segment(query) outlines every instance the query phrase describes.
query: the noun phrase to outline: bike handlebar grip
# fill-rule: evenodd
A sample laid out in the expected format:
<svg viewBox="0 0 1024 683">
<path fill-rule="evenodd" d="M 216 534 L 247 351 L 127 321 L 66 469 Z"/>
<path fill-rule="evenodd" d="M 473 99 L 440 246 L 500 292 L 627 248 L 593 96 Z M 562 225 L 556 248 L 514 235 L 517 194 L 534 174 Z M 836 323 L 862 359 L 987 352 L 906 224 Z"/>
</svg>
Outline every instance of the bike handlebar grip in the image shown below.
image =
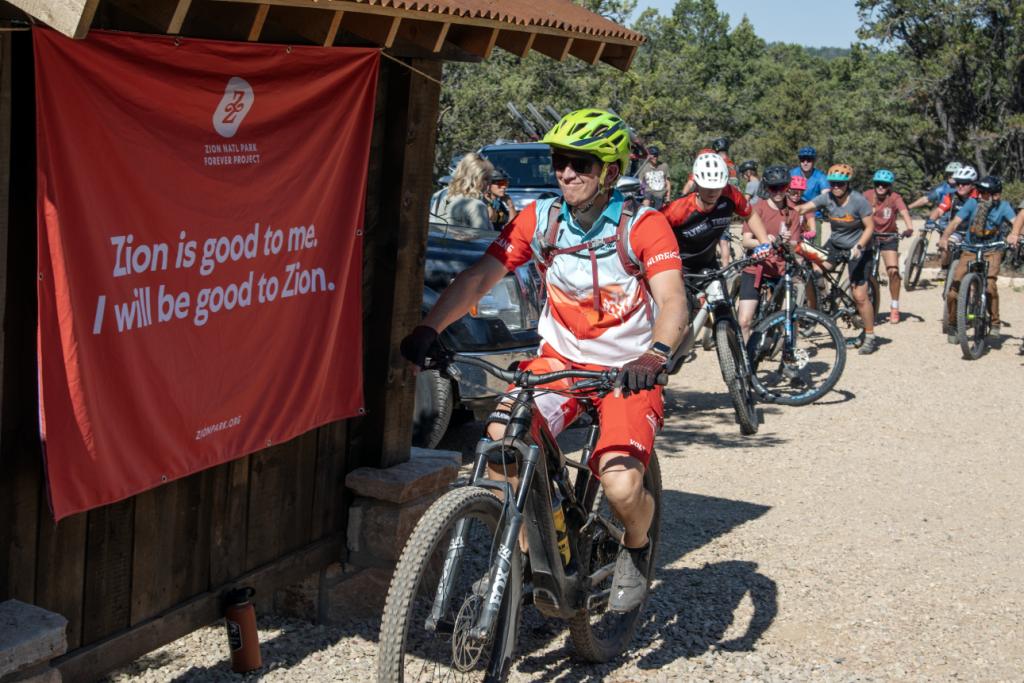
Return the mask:
<svg viewBox="0 0 1024 683">
<path fill-rule="evenodd" d="M 656 384 L 660 386 L 666 386 L 669 382 L 670 377 L 667 371 L 664 370 L 658 374 L 656 378 Z"/>
<path fill-rule="evenodd" d="M 817 234 L 815 230 L 810 230 L 802 233 L 802 238 L 806 240 L 813 239 Z"/>
</svg>

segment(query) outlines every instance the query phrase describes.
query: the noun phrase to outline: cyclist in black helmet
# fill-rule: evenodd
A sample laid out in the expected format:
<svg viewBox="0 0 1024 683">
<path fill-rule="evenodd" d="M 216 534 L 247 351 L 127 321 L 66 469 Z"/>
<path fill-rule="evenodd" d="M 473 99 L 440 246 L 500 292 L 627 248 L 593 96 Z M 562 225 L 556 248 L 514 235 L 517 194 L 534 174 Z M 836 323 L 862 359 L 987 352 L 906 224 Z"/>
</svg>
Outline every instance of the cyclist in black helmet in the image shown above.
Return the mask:
<svg viewBox="0 0 1024 683">
<path fill-rule="evenodd" d="M 761 184 L 761 180 L 758 174 L 758 163 L 754 160 L 747 160 L 740 164 L 737 169 L 740 182 L 744 187 L 743 192 L 749 202 L 753 205 L 760 201 L 759 191 Z"/>
</svg>

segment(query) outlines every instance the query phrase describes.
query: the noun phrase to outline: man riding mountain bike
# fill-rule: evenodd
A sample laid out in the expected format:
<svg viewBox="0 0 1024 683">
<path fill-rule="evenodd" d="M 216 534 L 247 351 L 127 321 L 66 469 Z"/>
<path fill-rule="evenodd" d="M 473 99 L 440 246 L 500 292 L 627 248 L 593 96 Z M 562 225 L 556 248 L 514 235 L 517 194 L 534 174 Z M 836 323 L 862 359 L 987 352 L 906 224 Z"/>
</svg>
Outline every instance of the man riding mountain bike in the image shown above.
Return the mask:
<svg viewBox="0 0 1024 683">
<path fill-rule="evenodd" d="M 1014 212 L 1010 203 L 1001 199 L 1002 183 L 998 177 L 986 176 L 977 183 L 978 198 L 971 198 L 966 201 L 944 231 L 939 243 L 941 249 L 947 249 L 950 236 L 964 226 L 964 243 L 970 245 L 982 244 L 999 240 L 1003 231 L 1014 221 Z M 997 249 L 986 253 L 984 257 L 989 265 L 987 275 L 988 305 L 991 321 L 989 333 L 992 338 L 998 339 L 1001 331 L 997 279 L 1000 269 L 1003 252 Z M 976 259 L 973 253 L 962 253 L 954 271 L 953 278 L 946 300 L 948 320 L 956 321 L 956 307 L 960 284 L 971 262 Z M 947 334 L 947 341 L 952 344 L 959 343 L 955 321 L 951 322 Z"/>
<path fill-rule="evenodd" d="M 769 237 L 759 216 L 753 214 L 750 206 L 743 194 L 734 186 L 729 184 L 729 174 L 727 164 L 718 153 L 709 152 L 696 157 L 691 174 L 697 190 L 672 202 L 662 210 L 676 236 L 684 269 L 689 272 L 718 268 L 718 245 L 723 236 L 727 236 L 733 215 L 748 220 L 752 234 L 762 244 L 769 245 Z"/>
<path fill-rule="evenodd" d="M 473 266 L 458 275 L 424 319 L 401 344 L 402 356 L 422 367 L 439 333 L 463 316 L 509 272 L 533 259 L 543 274 L 548 297 L 538 327 L 542 341 L 537 358 L 522 363 L 521 368 L 538 372 L 580 368 L 594 370 L 621 368 L 619 380 L 625 390 L 594 399 L 600 416 L 600 435 L 590 465 L 625 533 L 616 563 L 608 610 L 625 613 L 640 605 L 646 596 L 650 545 L 648 535 L 654 512 L 654 500 L 643 486 L 644 471 L 663 420 L 663 393 L 655 381 L 684 332 L 687 314 L 678 248 L 669 226 L 658 211 L 629 202 L 613 187 L 629 161 L 630 149 L 627 125 L 615 114 L 599 109 L 582 109 L 566 115 L 541 139 L 551 147 L 552 165 L 563 196 L 539 200 L 524 208 Z M 555 436 L 563 430 L 581 413 L 578 399 L 557 393 L 544 393 L 535 401 Z M 487 431 L 491 439 L 501 439 L 509 420 L 509 405 L 502 405 L 490 416 Z M 516 460 L 488 463 L 489 478 L 517 483 Z"/>
<path fill-rule="evenodd" d="M 911 210 L 922 207 L 940 203 L 944 197 L 955 192 L 955 186 L 952 181 L 953 174 L 962 168 L 962 163 L 954 161 L 947 164 L 945 171 L 945 178 L 944 182 L 934 187 L 925 194 L 913 201 L 907 208 Z"/>
<path fill-rule="evenodd" d="M 839 252 L 849 251 L 848 270 L 852 297 L 864 325 L 864 338 L 859 350 L 861 355 L 872 354 L 877 350 L 878 342 L 874 332 L 874 308 L 868 296 L 867 269 L 873 258 L 872 241 L 874 226 L 871 207 L 863 195 L 849 189 L 854 170 L 848 164 L 834 164 L 828 172 L 829 191 L 799 206 L 797 210 L 801 215 L 823 208 L 827 208 L 832 229 L 831 235 L 825 246 L 830 255 L 826 268 L 836 261 Z"/>
<path fill-rule="evenodd" d="M 902 235 L 905 239 L 913 234 L 913 226 L 912 219 L 901 195 L 891 189 L 896 175 L 887 169 L 878 169 L 873 176 L 873 189 L 867 191 L 863 194 L 873 209 L 876 243 L 885 266 L 891 298 L 889 322 L 895 324 L 900 322 L 899 295 L 902 281 L 899 272 L 898 247 L 899 240 L 897 236 L 896 222 L 897 214 L 903 219 L 905 228 Z M 883 237 L 887 239 L 877 239 Z"/>
<path fill-rule="evenodd" d="M 738 171 L 735 164 L 728 155 L 728 151 L 730 144 L 729 138 L 721 137 L 712 141 L 711 145 L 698 151 L 697 156 L 699 157 L 706 154 L 716 154 L 722 158 L 728 170 L 728 183 L 738 188 L 739 184 Z M 695 190 L 697 186 L 693 175 L 691 174 L 683 188 L 683 195 L 689 194 Z"/>
</svg>

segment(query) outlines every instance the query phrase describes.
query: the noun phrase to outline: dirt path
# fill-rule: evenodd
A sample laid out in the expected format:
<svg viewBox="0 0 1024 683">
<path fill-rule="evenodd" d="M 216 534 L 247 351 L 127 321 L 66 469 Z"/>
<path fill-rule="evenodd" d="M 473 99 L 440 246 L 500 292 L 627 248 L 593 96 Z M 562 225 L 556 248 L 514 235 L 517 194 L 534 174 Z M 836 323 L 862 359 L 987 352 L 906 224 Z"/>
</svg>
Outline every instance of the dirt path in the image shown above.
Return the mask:
<svg viewBox="0 0 1024 683">
<path fill-rule="evenodd" d="M 527 618 L 514 681 L 827 680 L 1020 680 L 1024 669 L 1024 543 L 1020 507 L 1024 485 L 1024 447 L 1020 445 L 1024 397 L 1024 356 L 1017 355 L 1024 326 L 1024 294 L 1002 288 L 1005 344 L 976 362 L 964 361 L 938 330 L 939 297 L 934 287 L 902 295 L 905 322 L 876 328 L 885 343 L 874 356 L 851 355 L 837 391 L 818 404 L 802 408 L 764 407 L 764 423 L 756 437 L 740 437 L 713 355 L 704 353 L 675 377 L 668 391 L 668 420 L 658 445 L 664 477 L 664 517 L 657 583 L 633 652 L 608 666 L 575 663 L 560 623 Z M 263 680 L 369 680 L 375 677 L 376 623 L 325 628 L 294 621 L 267 619 L 263 638 L 270 667 Z M 224 661 L 222 628 L 206 628 L 145 658 L 114 680 L 233 680 Z M 469 424 L 459 433 L 471 444 L 480 428 Z"/>
</svg>

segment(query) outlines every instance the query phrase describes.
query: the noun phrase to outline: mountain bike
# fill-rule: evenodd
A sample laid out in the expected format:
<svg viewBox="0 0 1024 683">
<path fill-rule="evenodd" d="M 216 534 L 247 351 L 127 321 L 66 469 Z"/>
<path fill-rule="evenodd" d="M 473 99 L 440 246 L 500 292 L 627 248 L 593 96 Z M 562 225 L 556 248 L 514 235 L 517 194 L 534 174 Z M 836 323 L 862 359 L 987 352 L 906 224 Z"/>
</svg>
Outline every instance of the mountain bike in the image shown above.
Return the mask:
<svg viewBox="0 0 1024 683">
<path fill-rule="evenodd" d="M 907 291 L 911 291 L 917 287 L 927 255 L 931 233 L 941 234 L 944 228 L 937 223 L 929 221 L 919 233 L 911 239 L 904 268 L 903 286 Z"/>
<path fill-rule="evenodd" d="M 458 680 L 504 681 L 514 658 L 522 605 L 531 602 L 543 615 L 566 620 L 576 652 L 582 659 L 598 662 L 610 660 L 626 649 L 632 640 L 643 605 L 624 613 L 606 611 L 611 582 L 624 528 L 615 518 L 589 465 L 600 432 L 592 397 L 605 395 L 614 388 L 619 371 L 565 370 L 542 374 L 521 370 L 504 370 L 472 355 L 451 354 L 445 361 L 473 365 L 519 389 L 505 398 L 512 402 L 509 424 L 502 440 L 481 439 L 475 450 L 475 464 L 470 481 L 446 493 L 427 510 L 412 532 L 397 565 L 387 597 L 381 628 L 377 678 L 379 682 Z M 544 393 L 567 393 L 577 398 L 592 420 L 579 462 L 565 458 L 534 400 Z M 654 451 L 644 474 L 644 486 L 655 499 L 655 513 L 650 532 L 651 556 L 646 579 L 653 578 L 661 508 L 661 474 Z M 510 483 L 486 478 L 487 462 L 503 462 L 514 456 L 520 479 L 517 490 Z M 565 390 L 554 390 L 540 386 L 564 379 L 580 380 Z M 520 548 L 520 529 L 526 529 L 528 565 Z M 524 567 L 529 566 L 531 591 L 525 589 Z M 664 372 L 658 382 L 668 381 Z"/>
<path fill-rule="evenodd" d="M 752 435 L 758 431 L 759 419 L 756 408 L 756 392 L 754 388 L 752 374 L 742 340 L 742 334 L 734 312 L 733 300 L 729 293 L 728 274 L 756 261 L 751 257 L 731 262 L 726 268 L 695 273 L 683 273 L 691 319 L 690 330 L 667 364 L 670 374 L 676 372 L 689 355 L 695 341 L 710 319 L 719 364 L 742 435 Z"/>
<path fill-rule="evenodd" d="M 942 299 L 942 329 L 943 333 L 947 333 L 950 325 L 949 314 L 949 310 L 947 304 L 948 295 L 956 268 L 962 249 L 962 241 L 963 237 L 961 233 L 953 233 L 948 241 L 949 261 L 945 269 L 945 277 L 944 284 L 941 295 Z"/>
<path fill-rule="evenodd" d="M 785 259 L 787 266 L 781 281 L 774 283 L 762 282 L 761 292 L 765 297 L 759 306 L 747 346 L 754 386 L 762 400 L 786 405 L 800 406 L 809 404 L 821 398 L 836 385 L 845 367 L 846 345 L 842 334 L 833 320 L 818 311 L 798 306 L 798 295 L 794 274 L 802 272 L 793 247 L 788 241 L 775 244 L 776 251 Z"/>
<path fill-rule="evenodd" d="M 958 339 L 964 359 L 975 360 L 983 354 L 987 344 L 986 339 L 991 327 L 991 315 L 988 308 L 989 298 L 987 287 L 988 261 L 984 258 L 987 253 L 1005 248 L 1005 241 L 1000 240 L 984 244 L 970 245 L 965 244 L 960 247 L 962 251 L 975 254 L 975 259 L 968 264 L 967 271 L 960 283 L 956 306 Z"/>
<path fill-rule="evenodd" d="M 825 266 L 828 254 L 822 249 L 818 249 L 804 240 L 797 245 L 797 253 L 820 267 L 815 270 L 809 265 L 800 264 L 796 266 L 797 273 L 807 282 L 807 307 L 816 310 L 830 318 L 837 326 L 841 323 L 851 329 L 860 329 L 864 324 L 858 312 L 847 275 L 850 252 L 846 250 L 839 250 L 833 254 L 830 268 Z M 878 301 L 876 292 L 874 301 Z"/>
</svg>

